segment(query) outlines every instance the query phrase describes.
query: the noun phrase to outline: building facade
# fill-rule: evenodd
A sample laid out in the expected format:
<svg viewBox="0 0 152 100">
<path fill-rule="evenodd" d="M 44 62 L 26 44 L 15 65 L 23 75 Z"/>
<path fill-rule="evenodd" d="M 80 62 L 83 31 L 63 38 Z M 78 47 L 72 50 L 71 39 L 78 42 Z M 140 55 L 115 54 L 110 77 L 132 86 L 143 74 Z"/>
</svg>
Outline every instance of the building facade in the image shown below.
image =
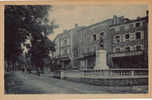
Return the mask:
<svg viewBox="0 0 152 100">
<path fill-rule="evenodd" d="M 96 51 L 101 49 L 105 49 L 108 50 L 107 45 L 108 43 L 106 37 L 107 39 L 108 28 L 109 24 L 113 23 L 112 22 L 112 19 L 110 19 L 106 20 L 106 21 L 91 25 L 87 27 L 83 28 L 77 33 L 79 37 L 79 43 L 77 48 L 77 52 L 75 53 L 78 53 L 74 55 L 76 55 L 75 58 L 76 59 L 78 64 L 79 64 L 80 69 L 93 69 L 95 67 L 96 57 Z"/>
<path fill-rule="evenodd" d="M 110 34 L 109 26 L 115 24 L 122 23 L 122 22 L 124 19 L 124 17 L 120 16 L 122 17 L 113 16 L 113 18 L 105 20 L 101 22 L 91 25 L 84 27 L 77 31 L 73 36 L 74 38 L 75 36 L 75 40 L 72 41 L 77 44 L 75 45 L 74 46 L 74 56 L 73 56 L 75 64 L 74 66 L 77 66 L 79 69 L 84 70 L 90 69 L 94 69 L 96 65 L 96 60 L 97 54 L 96 56 L 96 51 L 101 50 L 106 50 L 107 52 L 107 64 L 108 66 L 112 66 L 112 63 L 111 56 L 109 55 L 111 51 L 111 40 L 112 36 Z"/>
<path fill-rule="evenodd" d="M 75 24 L 74 28 L 73 28 L 69 30 L 64 30 L 64 32 L 56 36 L 55 40 L 54 38 L 54 43 L 56 44 L 55 48 L 55 52 L 53 54 L 54 57 L 57 61 L 58 62 L 60 63 L 63 69 L 67 69 L 76 68 L 78 67 L 73 65 L 75 64 L 76 66 L 74 58 L 77 45 L 78 40 L 79 41 L 76 35 L 78 30 L 82 28 L 83 27 L 79 27 L 77 26 L 79 25 Z"/>
<path fill-rule="evenodd" d="M 110 55 L 112 59 L 113 64 L 113 68 L 139 68 L 148 67 L 148 14 L 147 16 L 140 18 L 139 16 L 137 19 L 133 20 L 129 20 L 120 24 L 111 25 L 109 29 L 110 29 L 110 33 L 112 37 L 112 43 L 111 50 L 112 50 Z"/>
<path fill-rule="evenodd" d="M 53 53 L 53 55 L 55 58 L 61 65 L 64 70 L 66 64 L 66 66 L 69 66 L 70 65 L 70 61 L 71 51 L 71 40 L 69 32 L 70 31 L 66 31 L 66 30 L 61 34 L 59 34 L 54 40 L 55 45 L 56 43 L 55 48 L 56 51 Z"/>
<path fill-rule="evenodd" d="M 57 36 L 54 41 L 56 45 L 56 50 L 54 54 L 55 59 L 56 58 L 61 60 L 60 61 L 63 65 L 64 68 L 80 69 L 81 70 L 94 69 L 96 65 L 96 51 L 101 50 L 106 50 L 107 65 L 111 68 L 129 68 L 144 67 L 148 66 L 148 14 L 147 16 L 133 20 L 128 19 L 121 16 L 122 17 L 113 16 L 113 18 L 105 20 L 101 22 L 92 25 L 80 27 L 76 24 L 74 28 L 69 30 L 65 31 Z"/>
</svg>

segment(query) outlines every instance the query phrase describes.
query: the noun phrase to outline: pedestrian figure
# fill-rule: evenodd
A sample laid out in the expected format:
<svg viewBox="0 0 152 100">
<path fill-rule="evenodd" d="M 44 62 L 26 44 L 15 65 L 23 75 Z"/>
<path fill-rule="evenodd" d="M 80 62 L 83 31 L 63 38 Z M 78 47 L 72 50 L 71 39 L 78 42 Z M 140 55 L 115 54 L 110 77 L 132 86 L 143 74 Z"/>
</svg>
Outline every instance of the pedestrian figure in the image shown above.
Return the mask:
<svg viewBox="0 0 152 100">
<path fill-rule="evenodd" d="M 25 72 L 24 66 L 23 64 L 22 72 Z"/>
<path fill-rule="evenodd" d="M 38 66 L 37 71 L 37 75 L 40 76 L 40 68 Z"/>
</svg>

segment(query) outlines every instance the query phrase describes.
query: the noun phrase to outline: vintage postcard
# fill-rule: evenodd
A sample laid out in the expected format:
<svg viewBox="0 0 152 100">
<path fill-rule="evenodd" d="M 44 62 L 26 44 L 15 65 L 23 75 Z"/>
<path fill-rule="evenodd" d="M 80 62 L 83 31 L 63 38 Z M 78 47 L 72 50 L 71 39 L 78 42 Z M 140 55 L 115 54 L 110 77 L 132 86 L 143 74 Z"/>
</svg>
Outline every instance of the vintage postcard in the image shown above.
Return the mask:
<svg viewBox="0 0 152 100">
<path fill-rule="evenodd" d="M 113 98 L 120 97 L 151 97 L 151 84 L 150 77 L 151 79 L 150 60 L 150 26 L 151 18 L 150 20 L 151 8 L 150 1 L 145 1 L 137 2 L 129 0 L 128 2 L 123 2 L 119 1 L 113 2 L 104 2 L 95 1 L 90 3 L 86 1 L 82 2 L 77 1 L 73 2 L 68 1 L 60 2 L 38 1 L 2 2 L 0 6 L 1 28 L 1 55 L 1 78 L 4 80 L 1 82 L 2 98 L 11 100 L 12 95 L 19 99 L 18 94 L 28 99 L 31 97 L 39 96 L 39 100 L 42 100 L 41 94 L 45 95 L 48 99 L 52 96 L 55 98 L 61 97 L 74 98 L 96 98 L 109 97 Z"/>
</svg>

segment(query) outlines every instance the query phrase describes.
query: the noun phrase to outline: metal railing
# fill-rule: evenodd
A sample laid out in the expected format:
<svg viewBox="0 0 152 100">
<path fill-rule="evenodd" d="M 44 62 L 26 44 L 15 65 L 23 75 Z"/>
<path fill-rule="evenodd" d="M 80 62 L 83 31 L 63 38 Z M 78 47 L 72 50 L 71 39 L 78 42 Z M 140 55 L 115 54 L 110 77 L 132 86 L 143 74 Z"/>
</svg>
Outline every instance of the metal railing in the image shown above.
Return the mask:
<svg viewBox="0 0 152 100">
<path fill-rule="evenodd" d="M 124 78 L 148 78 L 148 69 L 144 68 L 146 69 L 117 69 L 101 70 L 76 70 L 66 71 L 62 71 L 60 72 L 64 73 L 62 77 L 66 77 L 81 78 L 104 78 L 104 79 L 108 78 L 106 79 L 111 78 L 121 78 L 119 79 Z"/>
<path fill-rule="evenodd" d="M 138 55 L 142 55 L 143 53 L 143 51 L 129 51 L 127 52 L 123 52 L 111 53 L 111 56 L 114 57 L 118 57 L 127 56 Z"/>
<path fill-rule="evenodd" d="M 86 70 L 84 71 L 85 75 L 89 75 L 92 76 L 90 75 L 96 76 L 111 77 L 131 77 L 129 76 L 133 77 L 148 76 L 148 69 L 112 69 L 108 70 Z"/>
</svg>

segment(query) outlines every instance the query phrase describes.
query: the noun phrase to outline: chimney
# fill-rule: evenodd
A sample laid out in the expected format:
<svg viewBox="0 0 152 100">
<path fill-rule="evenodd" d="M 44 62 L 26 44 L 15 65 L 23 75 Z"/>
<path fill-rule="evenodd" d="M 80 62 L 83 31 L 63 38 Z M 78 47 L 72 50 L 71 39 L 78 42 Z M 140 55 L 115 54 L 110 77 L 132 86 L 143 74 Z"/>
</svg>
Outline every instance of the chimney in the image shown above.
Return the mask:
<svg viewBox="0 0 152 100">
<path fill-rule="evenodd" d="M 117 24 L 117 16 L 115 14 L 113 17 L 113 23 L 114 25 Z"/>
<path fill-rule="evenodd" d="M 124 16 L 121 16 L 120 19 L 120 23 L 123 23 L 124 21 Z"/>
<path fill-rule="evenodd" d="M 120 24 L 121 22 L 121 17 L 118 17 L 117 20 L 117 24 Z"/>
<path fill-rule="evenodd" d="M 142 19 L 138 16 L 137 19 L 138 20 Z"/>
<path fill-rule="evenodd" d="M 146 12 L 146 16 L 148 17 L 149 13 L 148 9 Z"/>
<path fill-rule="evenodd" d="M 78 24 L 75 24 L 75 28 L 79 27 L 78 26 Z"/>
<path fill-rule="evenodd" d="M 66 33 L 68 31 L 66 29 L 62 32 Z"/>
</svg>

